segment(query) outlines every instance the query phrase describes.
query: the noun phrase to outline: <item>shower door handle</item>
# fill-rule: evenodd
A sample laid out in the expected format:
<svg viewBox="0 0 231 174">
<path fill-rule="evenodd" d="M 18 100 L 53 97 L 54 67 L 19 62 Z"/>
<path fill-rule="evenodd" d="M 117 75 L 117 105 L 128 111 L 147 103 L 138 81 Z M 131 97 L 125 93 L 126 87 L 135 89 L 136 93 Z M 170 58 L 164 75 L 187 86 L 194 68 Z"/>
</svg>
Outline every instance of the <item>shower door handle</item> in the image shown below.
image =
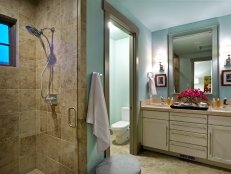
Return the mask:
<svg viewBox="0 0 231 174">
<path fill-rule="evenodd" d="M 69 108 L 68 111 L 68 123 L 70 127 L 75 128 L 76 126 L 76 110 L 73 106 L 72 108 Z M 71 120 L 72 116 L 74 116 L 74 124 L 72 124 L 72 118 Z"/>
</svg>

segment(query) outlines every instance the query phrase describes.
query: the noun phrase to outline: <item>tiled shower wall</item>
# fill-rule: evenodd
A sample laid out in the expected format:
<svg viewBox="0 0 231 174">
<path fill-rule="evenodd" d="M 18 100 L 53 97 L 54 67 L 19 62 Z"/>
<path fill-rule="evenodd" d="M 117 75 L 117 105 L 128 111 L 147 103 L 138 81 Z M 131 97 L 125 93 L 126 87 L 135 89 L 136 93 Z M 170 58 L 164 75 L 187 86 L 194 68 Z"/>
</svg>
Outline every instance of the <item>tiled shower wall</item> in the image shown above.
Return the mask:
<svg viewBox="0 0 231 174">
<path fill-rule="evenodd" d="M 36 25 L 38 28 L 51 27 L 55 27 L 54 40 L 54 50 L 56 58 L 56 61 L 54 65 L 54 72 L 53 93 L 58 94 L 58 106 L 52 107 L 45 103 L 40 94 L 40 75 L 46 61 L 45 55 L 39 42 L 36 42 L 36 106 L 37 126 L 36 149 L 37 147 L 36 156 L 36 167 L 45 173 L 77 173 L 78 168 L 77 137 L 77 128 L 72 128 L 68 125 L 67 114 L 68 108 L 74 107 L 77 111 L 77 0 L 40 0 L 36 12 Z M 46 79 L 48 75 L 48 71 L 45 74 Z M 45 81 L 44 85 L 47 84 L 47 80 L 43 80 Z M 50 38 L 49 32 L 43 32 L 49 35 Z M 74 124 L 74 119 L 72 119 L 72 123 Z"/>
<path fill-rule="evenodd" d="M 36 168 L 47 174 L 52 173 L 79 173 L 86 173 L 86 124 L 84 119 L 86 114 L 85 103 L 86 84 L 85 77 L 85 55 L 83 51 L 81 59 L 77 59 L 77 36 L 85 35 L 85 22 L 83 17 L 79 23 L 76 16 L 79 15 L 77 8 L 77 0 L 9 0 L 10 1 L 0 0 L 0 13 L 18 19 L 17 25 L 18 31 L 18 43 L 19 47 L 18 52 L 17 67 L 0 67 L 0 173 L 8 174 L 21 173 L 26 173 Z M 58 94 L 58 105 L 52 108 L 42 100 L 40 94 L 40 75 L 46 61 L 45 56 L 39 41 L 24 29 L 27 24 L 35 25 L 38 28 L 51 27 L 55 27 L 54 42 L 54 49 L 56 57 L 56 61 L 54 65 L 54 84 L 53 93 Z M 77 128 L 71 128 L 67 123 L 67 109 L 73 106 L 77 111 L 79 119 L 76 124 Z M 44 81 L 46 85 L 48 74 L 46 71 Z M 78 154 L 81 158 L 78 163 Z M 86 43 L 84 37 L 82 43 Z M 76 32 L 81 29 L 81 33 Z M 78 68 L 77 64 L 82 64 Z M 50 38 L 49 32 L 46 33 Z M 74 118 L 71 122 L 74 123 Z M 77 76 L 79 72 L 80 76 Z M 77 139 L 77 133 L 79 138 Z"/>
<path fill-rule="evenodd" d="M 0 13 L 17 19 L 17 28 L 18 33 L 17 38 L 18 40 L 17 67 L 6 67 L 0 66 L 0 174 L 12 174 L 25 173 L 35 168 L 36 166 L 36 92 L 36 43 L 35 39 L 28 35 L 27 31 L 25 29 L 25 25 L 29 23 L 34 24 L 33 16 L 36 5 L 36 1 L 27 1 L 9 0 L 11 1 L 0 0 Z"/>
</svg>

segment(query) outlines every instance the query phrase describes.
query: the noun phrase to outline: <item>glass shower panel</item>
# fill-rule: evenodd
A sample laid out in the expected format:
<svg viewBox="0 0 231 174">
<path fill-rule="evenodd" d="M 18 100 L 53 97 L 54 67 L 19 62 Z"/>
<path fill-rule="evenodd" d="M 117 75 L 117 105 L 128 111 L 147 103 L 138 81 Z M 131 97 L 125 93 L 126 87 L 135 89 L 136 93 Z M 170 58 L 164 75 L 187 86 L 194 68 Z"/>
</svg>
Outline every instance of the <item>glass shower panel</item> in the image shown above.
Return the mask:
<svg viewBox="0 0 231 174">
<path fill-rule="evenodd" d="M 77 80 L 77 16 L 77 0 L 63 1 L 56 3 L 53 1 L 40 0 L 40 1 L 15 0 L 14 3 L 6 1 L 0 4 L 0 9 L 4 9 L 4 15 L 11 17 L 17 18 L 18 42 L 18 53 L 17 67 L 12 68 L 6 67 L 0 67 L 0 151 L 0 174 L 39 174 L 62 173 L 72 173 L 77 174 L 79 169 L 78 162 L 77 121 L 72 114 L 71 121 L 75 127 L 70 127 L 68 123 L 68 109 L 73 107 L 77 110 L 78 103 L 77 102 L 78 93 Z M 58 98 L 58 102 L 57 106 L 51 106 L 41 98 L 41 80 L 47 83 L 49 73 L 45 72 L 44 79 L 41 79 L 41 73 L 46 62 L 45 55 L 40 44 L 39 40 L 29 34 L 24 27 L 28 24 L 33 24 L 37 28 L 41 28 L 54 26 L 56 30 L 54 34 L 54 51 L 56 58 L 54 65 L 53 84 L 52 93 L 57 94 Z M 1 42 L 8 39 L 0 37 Z M 1 53 L 6 52 L 1 46 Z M 2 25 L 0 29 L 6 31 Z M 2 60 L 5 61 L 6 57 Z"/>
</svg>

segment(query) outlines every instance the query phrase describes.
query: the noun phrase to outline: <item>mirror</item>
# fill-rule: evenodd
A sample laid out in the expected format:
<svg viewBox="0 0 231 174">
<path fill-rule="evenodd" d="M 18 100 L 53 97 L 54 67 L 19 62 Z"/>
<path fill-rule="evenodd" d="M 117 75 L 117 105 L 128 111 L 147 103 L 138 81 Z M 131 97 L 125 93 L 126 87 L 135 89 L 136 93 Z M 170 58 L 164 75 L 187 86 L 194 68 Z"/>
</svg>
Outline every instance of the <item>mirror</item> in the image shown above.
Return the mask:
<svg viewBox="0 0 231 174">
<path fill-rule="evenodd" d="M 212 67 L 211 63 L 212 57 L 212 34 L 210 30 L 203 32 L 195 33 L 182 36 L 177 36 L 173 37 L 173 71 L 174 69 L 173 80 L 176 94 L 177 93 L 188 88 L 200 88 L 200 90 L 211 94 L 211 84 L 207 84 L 203 83 L 209 81 L 204 81 L 204 78 L 212 77 Z"/>
<path fill-rule="evenodd" d="M 217 31 L 217 26 L 213 26 L 207 28 L 184 32 L 182 33 L 177 33 L 168 35 L 168 40 L 169 58 L 168 63 L 169 61 L 169 89 L 168 87 L 169 96 L 173 96 L 174 94 L 179 93 L 183 90 L 190 88 L 198 88 L 206 94 L 214 97 L 218 96 L 218 48 Z"/>
</svg>

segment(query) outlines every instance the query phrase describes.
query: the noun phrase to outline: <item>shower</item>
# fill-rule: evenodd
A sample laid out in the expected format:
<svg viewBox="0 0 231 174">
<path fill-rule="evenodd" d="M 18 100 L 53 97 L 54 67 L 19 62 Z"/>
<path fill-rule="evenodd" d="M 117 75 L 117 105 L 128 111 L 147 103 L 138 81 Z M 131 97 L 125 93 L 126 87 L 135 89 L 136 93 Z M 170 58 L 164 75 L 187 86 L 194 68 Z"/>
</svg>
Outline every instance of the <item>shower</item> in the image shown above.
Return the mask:
<svg viewBox="0 0 231 174">
<path fill-rule="evenodd" d="M 29 33 L 34 36 L 38 38 L 43 49 L 46 57 L 46 63 L 41 73 L 41 96 L 45 101 L 51 105 L 57 105 L 57 95 L 53 94 L 51 94 L 51 89 L 53 89 L 53 66 L 56 60 L 56 58 L 54 52 L 54 46 L 53 42 L 55 29 L 54 27 L 50 28 L 44 28 L 40 30 L 32 26 L 28 25 L 27 24 L 26 28 Z M 44 74 L 47 68 L 49 68 L 49 77 L 48 84 L 47 89 L 48 87 L 48 92 L 45 94 L 44 95 L 43 88 L 43 82 Z M 45 30 L 47 30 L 51 32 L 51 43 L 48 38 L 44 33 Z M 49 55 L 48 53 L 44 42 L 42 38 L 42 37 L 45 38 L 45 42 L 46 40 L 49 48 Z"/>
</svg>

